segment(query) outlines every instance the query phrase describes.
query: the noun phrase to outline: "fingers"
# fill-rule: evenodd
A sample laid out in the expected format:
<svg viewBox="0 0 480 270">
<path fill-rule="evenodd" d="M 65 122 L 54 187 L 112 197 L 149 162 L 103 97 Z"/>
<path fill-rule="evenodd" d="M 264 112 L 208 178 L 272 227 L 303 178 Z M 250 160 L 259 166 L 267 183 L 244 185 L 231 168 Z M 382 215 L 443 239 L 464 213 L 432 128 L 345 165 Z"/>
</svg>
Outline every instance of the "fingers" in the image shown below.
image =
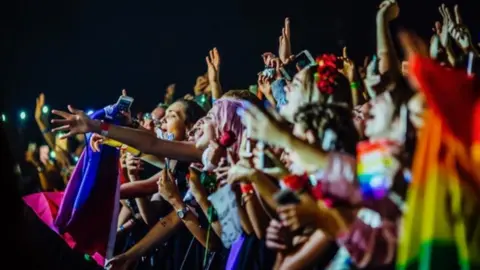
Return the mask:
<svg viewBox="0 0 480 270">
<path fill-rule="evenodd" d="M 72 121 L 68 119 L 52 119 L 51 122 L 52 124 L 63 125 L 70 125 Z"/>
<path fill-rule="evenodd" d="M 58 116 L 62 117 L 66 119 L 70 117 L 72 115 L 68 113 L 63 111 L 53 110 L 52 109 L 52 114 L 54 114 Z M 54 120 L 56 120 L 55 118 Z"/>
<path fill-rule="evenodd" d="M 290 21 L 288 17 L 286 19 L 285 17 L 284 26 L 284 31 L 285 37 L 289 39 L 290 37 Z"/>
<path fill-rule="evenodd" d="M 349 59 L 348 56 L 347 51 L 347 47 L 345 46 L 344 48 L 343 46 L 342 55 L 344 59 L 344 60 Z"/>
<path fill-rule="evenodd" d="M 220 58 L 219 53 L 217 48 L 215 47 L 213 50 L 214 61 L 213 61 L 217 67 L 218 67 L 218 66 L 220 63 Z"/>
<path fill-rule="evenodd" d="M 206 62 L 209 68 L 214 66 L 213 65 L 213 64 L 209 56 L 208 56 L 204 59 L 206 59 Z"/>
<path fill-rule="evenodd" d="M 57 127 L 53 129 L 52 128 L 52 132 L 63 131 L 69 130 L 70 129 L 70 125 L 62 125 L 64 126 Z"/>
<path fill-rule="evenodd" d="M 127 92 L 126 89 L 122 89 L 122 96 L 127 96 Z"/>
<path fill-rule="evenodd" d="M 69 132 L 65 134 L 60 136 L 59 138 L 61 139 L 65 139 L 73 136 L 77 134 L 75 133 L 74 133 L 70 131 L 71 132 Z"/>
<path fill-rule="evenodd" d="M 455 4 L 454 9 L 455 20 L 457 24 L 463 24 L 463 20 L 460 13 L 459 8 L 459 7 L 460 6 L 456 5 Z"/>
<path fill-rule="evenodd" d="M 82 113 L 83 111 L 76 109 L 72 106 L 70 105 L 68 105 L 68 109 L 71 113 L 76 114 Z"/>
<path fill-rule="evenodd" d="M 439 9 L 439 12 L 443 19 L 444 18 L 445 20 L 445 15 L 446 17 L 444 10 L 444 4 L 440 5 L 438 9 Z"/>
</svg>

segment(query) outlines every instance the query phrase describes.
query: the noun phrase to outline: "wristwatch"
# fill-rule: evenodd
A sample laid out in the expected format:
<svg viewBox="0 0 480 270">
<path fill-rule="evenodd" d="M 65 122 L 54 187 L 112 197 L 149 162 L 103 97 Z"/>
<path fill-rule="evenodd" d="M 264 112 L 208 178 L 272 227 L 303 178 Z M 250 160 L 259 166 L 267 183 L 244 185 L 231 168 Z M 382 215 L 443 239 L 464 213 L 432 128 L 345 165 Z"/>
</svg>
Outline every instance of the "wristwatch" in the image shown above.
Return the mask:
<svg viewBox="0 0 480 270">
<path fill-rule="evenodd" d="M 177 216 L 181 219 L 184 219 L 185 218 L 187 214 L 190 210 L 188 207 L 188 206 L 184 208 L 176 211 Z"/>
</svg>

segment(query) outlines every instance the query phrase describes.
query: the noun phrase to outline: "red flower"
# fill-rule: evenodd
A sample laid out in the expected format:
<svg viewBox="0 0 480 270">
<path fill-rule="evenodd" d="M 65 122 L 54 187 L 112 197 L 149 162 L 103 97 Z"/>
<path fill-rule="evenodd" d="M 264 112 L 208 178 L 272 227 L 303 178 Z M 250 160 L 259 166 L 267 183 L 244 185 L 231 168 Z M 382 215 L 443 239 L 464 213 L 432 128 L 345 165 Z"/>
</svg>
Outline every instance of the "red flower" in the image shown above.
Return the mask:
<svg viewBox="0 0 480 270">
<path fill-rule="evenodd" d="M 330 54 L 325 54 L 316 58 L 317 65 L 318 63 L 317 73 L 315 77 L 318 89 L 323 93 L 332 94 L 334 90 L 335 82 L 336 78 L 338 75 L 338 71 L 336 63 L 337 59 L 336 55 Z"/>
</svg>

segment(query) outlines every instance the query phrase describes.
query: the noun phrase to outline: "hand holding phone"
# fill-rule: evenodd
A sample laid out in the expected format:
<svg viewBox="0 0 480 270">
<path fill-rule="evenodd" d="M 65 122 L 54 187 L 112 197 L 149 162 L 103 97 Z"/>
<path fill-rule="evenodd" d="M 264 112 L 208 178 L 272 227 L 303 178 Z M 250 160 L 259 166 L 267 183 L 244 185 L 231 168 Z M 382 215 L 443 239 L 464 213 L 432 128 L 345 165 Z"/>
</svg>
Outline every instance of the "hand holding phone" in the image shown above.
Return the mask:
<svg viewBox="0 0 480 270">
<path fill-rule="evenodd" d="M 309 52 L 308 50 L 304 50 L 295 56 L 294 60 L 291 61 L 285 65 L 280 69 L 280 71 L 283 77 L 287 80 L 291 81 L 295 75 L 297 73 L 302 69 L 316 64 L 315 60 Z"/>
<path fill-rule="evenodd" d="M 121 95 L 123 96 L 120 96 L 116 104 L 118 111 L 122 112 L 126 112 L 130 111 L 131 106 L 134 100 L 132 97 Z"/>
</svg>

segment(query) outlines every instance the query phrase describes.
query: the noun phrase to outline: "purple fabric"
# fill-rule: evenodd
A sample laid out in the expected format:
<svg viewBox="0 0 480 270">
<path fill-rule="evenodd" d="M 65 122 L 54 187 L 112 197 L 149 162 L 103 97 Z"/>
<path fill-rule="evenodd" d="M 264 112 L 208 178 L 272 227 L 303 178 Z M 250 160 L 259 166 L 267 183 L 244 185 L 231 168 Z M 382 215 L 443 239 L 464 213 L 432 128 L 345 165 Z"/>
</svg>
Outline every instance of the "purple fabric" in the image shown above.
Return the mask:
<svg viewBox="0 0 480 270">
<path fill-rule="evenodd" d="M 245 236 L 242 234 L 236 242 L 231 246 L 230 251 L 226 265 L 225 270 L 235 270 L 238 264 L 238 258 L 243 244 L 245 239 Z"/>
</svg>

